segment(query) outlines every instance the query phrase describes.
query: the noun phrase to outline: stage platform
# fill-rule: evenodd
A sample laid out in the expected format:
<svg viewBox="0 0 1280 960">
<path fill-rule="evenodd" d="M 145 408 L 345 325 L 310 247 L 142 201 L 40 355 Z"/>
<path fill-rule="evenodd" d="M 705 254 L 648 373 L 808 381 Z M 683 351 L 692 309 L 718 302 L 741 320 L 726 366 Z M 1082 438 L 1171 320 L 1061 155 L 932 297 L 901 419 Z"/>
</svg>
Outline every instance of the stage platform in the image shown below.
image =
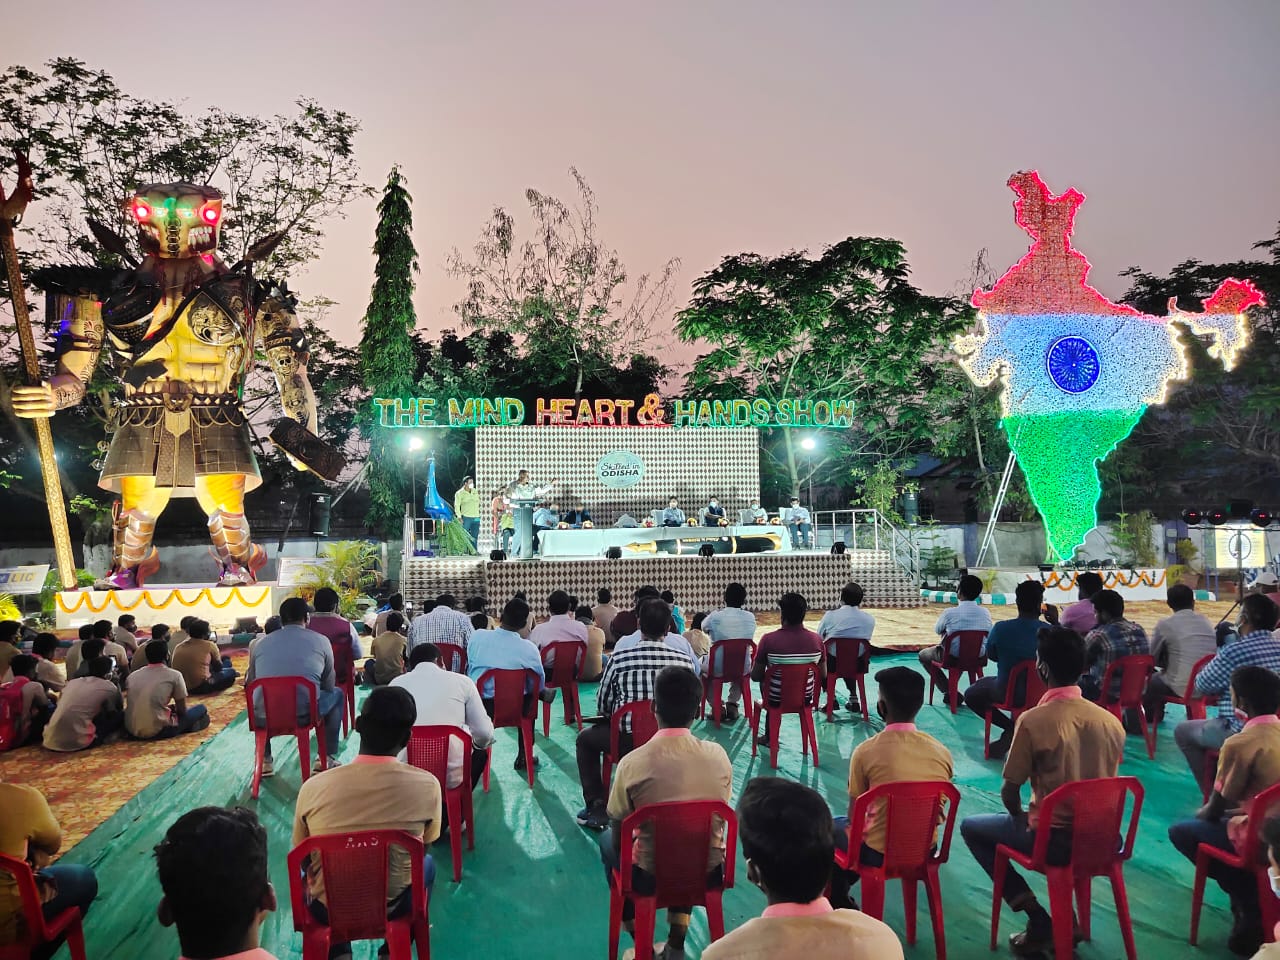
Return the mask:
<svg viewBox="0 0 1280 960">
<path fill-rule="evenodd" d="M 102 618 L 114 622 L 122 613 L 133 613 L 140 623 L 165 622 L 175 627 L 183 616 L 195 616 L 208 621 L 214 629 L 226 632 L 238 619 L 254 617 L 260 625 L 278 610 L 281 602 L 296 593 L 296 587 L 281 587 L 273 583 L 263 583 L 250 586 L 230 587 L 180 585 L 150 585 L 143 589 L 107 591 L 90 589 L 58 592 L 55 601 L 56 627 L 65 630 Z"/>
<path fill-rule="evenodd" d="M 696 555 L 703 544 L 710 543 L 717 554 L 734 554 L 791 552 L 790 530 L 783 525 L 763 525 L 712 527 L 687 525 L 679 527 L 654 527 L 571 529 L 544 530 L 539 534 L 540 554 L 543 559 L 577 559 L 601 557 L 611 547 L 618 547 L 624 558 L 662 555 Z"/>
</svg>

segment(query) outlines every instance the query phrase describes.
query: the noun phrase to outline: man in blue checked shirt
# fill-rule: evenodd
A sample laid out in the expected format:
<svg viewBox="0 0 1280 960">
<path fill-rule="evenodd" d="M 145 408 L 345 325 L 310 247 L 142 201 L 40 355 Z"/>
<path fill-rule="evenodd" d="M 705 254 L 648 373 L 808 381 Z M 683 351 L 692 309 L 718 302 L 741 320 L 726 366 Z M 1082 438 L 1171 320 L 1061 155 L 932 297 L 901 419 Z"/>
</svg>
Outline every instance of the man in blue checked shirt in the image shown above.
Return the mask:
<svg viewBox="0 0 1280 960">
<path fill-rule="evenodd" d="M 1243 729 L 1243 721 L 1237 717 L 1231 700 L 1230 681 L 1233 670 L 1246 665 L 1260 666 L 1280 673 L 1280 641 L 1272 635 L 1280 618 L 1280 610 L 1274 601 L 1261 593 L 1244 597 L 1237 623 L 1240 639 L 1227 643 L 1197 677 L 1196 688 L 1198 694 L 1217 697 L 1218 716 L 1203 720 L 1186 720 L 1175 728 L 1175 740 L 1184 754 L 1202 792 L 1207 793 L 1214 777 L 1214 771 L 1206 769 L 1206 756 L 1209 751 L 1219 749 L 1227 738 Z"/>
</svg>

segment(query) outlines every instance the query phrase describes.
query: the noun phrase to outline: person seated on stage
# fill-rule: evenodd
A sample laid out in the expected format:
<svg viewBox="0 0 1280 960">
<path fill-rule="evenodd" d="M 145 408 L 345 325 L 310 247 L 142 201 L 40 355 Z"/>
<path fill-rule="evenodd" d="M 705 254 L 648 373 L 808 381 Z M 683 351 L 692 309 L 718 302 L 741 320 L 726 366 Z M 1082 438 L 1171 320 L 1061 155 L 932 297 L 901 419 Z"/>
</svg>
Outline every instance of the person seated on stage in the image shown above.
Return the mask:
<svg viewBox="0 0 1280 960">
<path fill-rule="evenodd" d="M 388 685 L 404 673 L 405 665 L 406 641 L 404 633 L 404 617 L 402 613 L 392 610 L 384 622 L 384 630 L 375 636 L 371 643 L 371 657 L 365 662 L 363 680 L 365 684 L 376 686 Z"/>
<path fill-rule="evenodd" d="M 860 639 L 870 641 L 876 624 L 874 616 L 862 610 L 860 605 L 864 598 L 864 591 L 860 584 L 850 581 L 841 589 L 841 606 L 824 614 L 818 626 L 817 632 L 824 644 L 828 672 L 835 667 L 835 639 L 840 638 Z M 846 680 L 845 684 L 849 696 L 845 704 L 846 709 L 853 713 L 860 712 L 861 707 L 853 680 Z"/>
<path fill-rule="evenodd" d="M 1151 648 L 1145 631 L 1138 623 L 1124 619 L 1124 599 L 1117 591 L 1103 590 L 1090 597 L 1097 615 L 1097 626 L 1085 636 L 1088 671 L 1081 679 L 1081 687 L 1086 699 L 1097 701 L 1101 695 L 1101 684 L 1107 667 L 1116 660 L 1124 656 L 1149 654 Z M 1119 695 L 1120 681 L 1118 674 L 1113 681 L 1112 697 Z M 1136 730 L 1137 719 L 1126 717 L 1127 726 Z"/>
<path fill-rule="evenodd" d="M 480 783 L 494 736 L 494 727 L 475 683 L 469 676 L 445 670 L 440 652 L 433 644 L 425 643 L 415 648 L 411 657 L 409 671 L 391 681 L 390 686 L 408 691 L 414 699 L 416 706 L 415 725 L 459 727 L 472 736 L 472 754 L 468 759 L 462 756 L 462 741 L 451 737 L 445 787 L 453 789 L 462 783 L 464 761 L 469 765 L 472 789 Z M 447 826 L 447 812 L 442 827 Z"/>
<path fill-rule="evenodd" d="M 575 617 L 587 630 L 587 648 L 579 679 L 582 682 L 596 682 L 602 674 L 605 643 L 605 631 L 596 624 L 591 607 L 584 605 L 578 605 L 575 611 Z"/>
<path fill-rule="evenodd" d="M 1215 655 L 1217 650 L 1216 636 L 1213 624 L 1203 615 L 1195 612 L 1195 592 L 1185 584 L 1175 584 L 1167 588 L 1167 604 L 1173 613 L 1157 622 L 1152 633 L 1151 652 L 1161 670 L 1148 679 L 1143 701 L 1147 719 L 1157 723 L 1163 718 L 1165 698 L 1170 696 L 1180 698 L 1184 695 L 1194 666 L 1202 658 Z"/>
<path fill-rule="evenodd" d="M 114 639 L 114 627 L 109 620 L 102 619 L 94 622 L 93 627 L 93 637 L 104 641 L 104 655 L 112 658 L 116 661 L 119 676 L 122 680 L 128 675 L 130 658 L 129 653 L 124 646 Z"/>
<path fill-rule="evenodd" d="M 744 609 L 747 593 L 746 586 L 732 581 L 726 587 L 723 594 L 724 606 L 709 613 L 703 621 L 703 629 L 712 643 L 730 639 L 754 639 L 756 630 L 756 620 L 753 613 Z M 728 691 L 722 714 L 722 721 L 731 723 L 738 720 L 742 693 L 740 686 L 732 684 Z M 718 662 L 711 666 L 704 657 L 702 663 L 703 673 L 722 672 L 722 664 Z M 750 669 L 750 653 L 743 669 Z"/>
<path fill-rule="evenodd" d="M 629 837 L 623 835 L 622 824 L 628 816 L 649 805 L 685 801 L 730 801 L 734 771 L 722 745 L 695 737 L 689 730 L 701 707 L 702 686 L 694 675 L 681 666 L 666 666 L 653 679 L 653 708 L 659 728 L 651 740 L 627 753 L 616 765 L 606 811 L 611 829 L 600 836 L 599 845 L 607 879 L 619 869 L 623 842 L 633 844 L 633 882 L 641 889 L 653 882 L 653 828 L 650 824 Z M 667 911 L 669 932 L 665 945 L 654 953 L 657 960 L 682 960 L 692 906 L 670 906 Z M 707 857 L 707 873 L 721 881 L 725 855 L 723 823 L 716 825 Z M 634 938 L 634 908 L 628 903 L 623 906 L 622 923 Z"/>
<path fill-rule="evenodd" d="M 405 601 L 402 593 L 398 592 L 391 594 L 388 600 L 388 608 L 378 613 L 375 619 L 372 632 L 375 637 L 387 631 L 387 621 L 392 613 L 400 613 L 402 624 L 407 623 L 405 615 Z"/>
<path fill-rule="evenodd" d="M 99 745 L 120 730 L 124 722 L 123 704 L 120 690 L 109 678 L 115 665 L 112 658 L 100 655 L 89 659 L 82 665 L 87 674 L 69 680 L 59 699 L 58 705 L 44 730 L 42 741 L 44 748 L 57 752 L 73 752 Z"/>
<path fill-rule="evenodd" d="M 1004 759 L 1012 743 L 1014 723 L 1007 715 L 992 706 L 1005 700 L 1009 675 L 1021 663 L 1035 660 L 1041 631 L 1051 627 L 1040 617 L 1044 588 L 1039 581 L 1023 580 L 1015 588 L 1015 600 L 1018 612 L 1016 618 L 997 622 L 990 629 L 985 646 L 985 656 L 997 664 L 997 675 L 983 677 L 972 684 L 963 692 L 962 702 L 981 718 L 990 710 L 993 725 L 1001 730 L 1001 734 L 990 746 L 991 758 Z M 938 683 L 945 683 L 945 677 L 938 671 Z"/>
<path fill-rule="evenodd" d="M 812 524 L 809 510 L 801 505 L 798 497 L 794 496 L 791 499 L 786 521 L 790 531 L 792 547 L 798 549 L 804 546 L 812 546 Z"/>
<path fill-rule="evenodd" d="M 197 619 L 189 623 L 187 628 L 188 638 L 173 648 L 171 659 L 173 668 L 181 673 L 190 694 L 195 695 L 214 693 L 224 690 L 231 686 L 238 677 L 238 672 L 232 667 L 230 658 L 222 655 L 218 646 L 210 637 L 211 629 L 207 621 Z"/>
<path fill-rule="evenodd" d="M 157 912 L 162 927 L 176 926 L 183 959 L 191 960 L 276 960 L 260 946 L 260 928 L 267 914 L 277 909 L 276 893 L 269 880 L 267 835 L 256 814 L 248 808 L 205 807 L 193 809 L 174 822 L 154 851 L 162 895 Z"/>
<path fill-rule="evenodd" d="M 660 596 L 662 600 L 668 604 L 672 614 L 672 620 L 674 627 L 674 632 L 683 634 L 685 629 L 685 621 L 684 616 L 677 603 L 673 591 L 668 589 L 661 592 Z"/>
<path fill-rule="evenodd" d="M 455 492 L 454 502 L 453 506 L 456 514 L 472 543 L 472 547 L 478 547 L 478 543 L 481 520 L 480 513 L 480 498 L 473 478 L 469 476 L 463 478 L 462 486 Z"/>
<path fill-rule="evenodd" d="M 424 601 L 424 612 L 413 619 L 408 635 L 408 648 L 410 652 L 418 643 L 431 642 L 435 644 L 450 643 L 466 647 L 474 630 L 469 616 L 455 609 L 457 602 L 453 594 L 445 593 L 440 595 L 433 601 Z"/>
<path fill-rule="evenodd" d="M 611 629 L 613 619 L 621 612 L 612 602 L 612 591 L 606 587 L 600 587 L 597 592 L 597 604 L 592 609 L 592 617 L 594 624 L 603 631 L 605 638 L 605 648 L 610 651 L 617 639 Z"/>
<path fill-rule="evenodd" d="M 559 505 L 555 501 L 548 504 L 544 504 L 535 511 L 533 517 L 533 542 L 535 551 L 539 551 L 541 547 L 540 534 L 548 530 L 556 529 L 560 521 Z"/>
<path fill-rule="evenodd" d="M 130 736 L 139 740 L 157 740 L 207 729 L 211 720 L 203 703 L 187 707 L 187 688 L 182 674 L 168 666 L 168 647 L 162 640 L 146 644 L 147 667 L 130 674 L 126 682 L 125 727 Z"/>
<path fill-rule="evenodd" d="M 547 620 L 537 625 L 530 631 L 528 639 L 542 652 L 556 642 L 570 642 L 582 644 L 584 651 L 584 657 L 588 638 L 586 627 L 578 621 L 574 615 L 572 601 L 568 593 L 562 590 L 556 590 L 549 595 L 547 600 L 550 616 Z M 555 653 L 553 649 L 544 657 L 544 666 L 548 669 L 555 664 Z"/>
<path fill-rule="evenodd" d="M 807 786 L 781 778 L 757 777 L 747 782 L 736 808 L 739 836 L 747 866 L 747 878 L 766 895 L 768 905 L 759 918 L 753 918 L 706 947 L 701 954 L 703 960 L 903 960 L 903 949 L 894 931 L 884 923 L 854 909 L 836 909 L 823 894 L 831 873 L 834 850 L 833 820 L 822 796 Z"/>
<path fill-rule="evenodd" d="M 0 780 L 0 853 L 17 860 L 24 860 L 32 867 L 45 921 L 51 921 L 68 908 L 77 907 L 83 917 L 88 912 L 97 894 L 97 881 L 92 869 L 85 865 L 51 862 L 62 846 L 63 831 L 42 793 L 34 787 Z M 0 883 L 0 950 L 10 948 L 28 932 L 22 903 L 14 882 Z M 29 953 L 15 949 L 13 956 L 30 956 L 33 960 L 47 960 L 57 953 L 65 938 L 61 936 Z"/>
<path fill-rule="evenodd" d="M 171 657 L 176 645 L 171 642 L 171 632 L 167 624 L 159 623 L 152 625 L 150 629 L 150 638 L 138 645 L 130 660 L 130 672 L 144 668 L 148 662 L 146 658 L 146 648 L 149 643 L 159 641 L 165 641 Z"/>
<path fill-rule="evenodd" d="M 36 678 L 44 687 L 46 691 L 55 694 L 61 691 L 65 685 L 67 678 L 62 665 L 55 662 L 55 657 L 58 646 L 58 639 L 55 634 L 44 632 L 38 634 L 33 642 L 32 652 L 37 661 Z"/>
<path fill-rule="evenodd" d="M 589 512 L 585 507 L 581 499 L 575 499 L 573 503 L 573 507 L 561 517 L 561 521 L 567 523 L 571 529 L 581 529 L 585 523 L 592 522 L 592 518 Z"/>
<path fill-rule="evenodd" d="M 53 702 L 43 686 L 37 679 L 37 660 L 32 656 L 20 653 L 11 660 L 9 669 L 14 679 L 0 687 L 0 702 L 5 703 L 13 710 L 13 747 L 19 747 L 34 741 L 40 737 L 53 709 Z"/>
<path fill-rule="evenodd" d="M 554 695 L 554 691 L 545 691 L 545 673 L 538 648 L 526 638 L 531 607 L 522 598 L 512 598 L 503 608 L 497 629 L 475 631 L 467 645 L 468 675 L 477 685 L 485 672 L 492 669 L 531 669 L 538 675 L 526 685 L 524 710 L 536 710 L 535 697 L 550 700 Z M 494 682 L 490 678 L 479 691 L 485 708 L 491 718 L 494 710 Z M 526 771 L 523 728 L 517 728 L 518 746 L 514 768 L 518 771 Z M 533 765 L 538 766 L 539 760 L 535 756 Z"/>
<path fill-rule="evenodd" d="M 686 521 L 686 517 L 684 511 L 679 508 L 677 498 L 673 495 L 669 500 L 667 507 L 662 512 L 660 525 L 664 527 L 680 527 L 685 525 Z"/>
<path fill-rule="evenodd" d="M 892 783 L 954 780 L 954 767 L 951 753 L 942 743 L 916 727 L 915 719 L 924 702 L 926 682 L 921 674 L 904 665 L 878 671 L 875 676 L 879 691 L 877 711 L 886 724 L 884 730 L 859 744 L 851 756 L 848 789 L 850 802 L 875 787 Z M 855 862 L 872 867 L 883 866 L 887 840 L 888 819 L 882 807 L 870 815 L 867 831 Z M 850 886 L 858 881 L 858 872 L 833 870 L 832 901 L 836 906 L 857 909 L 849 895 Z M 835 817 L 835 843 L 840 850 L 847 850 L 851 839 L 849 817 L 841 815 Z"/>
<path fill-rule="evenodd" d="M 500 542 L 500 546 L 503 552 L 512 553 L 512 541 L 516 532 L 514 514 L 510 506 L 506 506 L 496 521 L 497 528 L 495 532 L 497 538 Z"/>
<path fill-rule="evenodd" d="M 726 515 L 724 509 L 719 503 L 718 497 L 711 495 L 707 506 L 703 511 L 703 525 L 709 527 L 717 527 L 721 525 L 721 521 L 725 520 Z"/>
<path fill-rule="evenodd" d="M 1039 806 L 1048 795 L 1065 783 L 1088 779 L 1116 777 L 1126 738 L 1122 724 L 1108 711 L 1082 698 L 1078 681 L 1085 668 L 1084 640 L 1073 630 L 1052 627 L 1039 635 L 1036 666 L 1050 687 L 1038 705 L 1020 715 L 1004 767 L 1001 797 L 1008 813 L 972 815 L 961 820 L 960 833 L 977 862 L 990 877 L 994 873 L 996 846 L 1003 844 L 1027 855 L 1033 851 Z M 1007 870 L 1003 894 L 1010 909 L 1028 914 L 1027 928 L 1009 938 L 1012 951 L 1017 957 L 1053 952 L 1052 920 L 1022 877 L 1011 864 Z M 1049 839 L 1048 863 L 1063 865 L 1071 854 L 1071 812 L 1060 807 Z M 1031 799 L 1029 810 L 1024 812 L 1020 787 L 1030 779 Z"/>
<path fill-rule="evenodd" d="M 1084 637 L 1097 626 L 1097 614 L 1091 598 L 1104 588 L 1104 581 L 1098 573 L 1091 571 L 1085 571 L 1077 575 L 1076 581 L 1078 600 L 1063 609 L 1056 622 L 1050 616 L 1050 622 L 1075 631 Z"/>
<path fill-rule="evenodd" d="M 339 835 L 373 829 L 402 830 L 422 840 L 427 850 L 441 834 L 442 786 L 431 773 L 397 760 L 397 755 L 407 747 L 418 710 L 409 691 L 392 686 L 374 689 L 365 700 L 355 724 L 360 740 L 360 753 L 350 764 L 311 776 L 298 791 L 293 823 L 292 846 L 296 847 L 309 837 Z M 387 917 L 394 918 L 404 915 L 411 907 L 411 866 L 406 851 L 393 846 L 389 852 L 387 887 Z M 305 865 L 308 908 L 318 921 L 328 923 L 326 892 L 319 854 L 313 854 Z M 435 875 L 434 861 L 429 853 L 423 857 L 423 884 L 429 896 Z M 350 944 L 330 943 L 330 957 L 351 956 Z"/>
<path fill-rule="evenodd" d="M 683 636 L 689 643 L 695 654 L 701 661 L 709 654 L 711 640 L 708 635 L 702 628 L 706 618 L 707 614 L 700 612 L 693 615 L 689 628 L 683 631 Z"/>
<path fill-rule="evenodd" d="M 133 614 L 121 614 L 112 632 L 111 639 L 120 644 L 131 658 L 138 648 L 139 644 L 137 636 L 139 627 Z"/>
<path fill-rule="evenodd" d="M 77 675 L 83 659 L 82 652 L 83 644 L 93 636 L 93 624 L 81 624 L 78 630 L 78 639 L 70 645 L 63 664 L 67 678 L 71 679 Z M 4 643 L 0 640 L 0 657 L 3 656 Z M 3 623 L 0 623 L 0 637 L 3 632 Z"/>
<path fill-rule="evenodd" d="M 778 602 L 781 616 L 781 627 L 764 635 L 760 640 L 750 678 L 758 684 L 763 684 L 769 666 L 817 663 L 819 682 L 826 681 L 826 661 L 823 644 L 819 635 L 807 629 L 804 624 L 808 604 L 802 594 L 790 592 L 782 595 Z M 781 678 L 775 677 L 767 693 L 762 689 L 762 695 L 767 696 L 769 705 L 778 705 L 781 694 Z M 759 743 L 768 744 L 768 733 L 762 727 Z M 810 700 L 814 698 L 811 679 L 805 692 Z"/>
<path fill-rule="evenodd" d="M 603 758 L 610 748 L 612 714 L 630 702 L 653 700 L 655 679 L 664 667 L 674 666 L 689 670 L 701 696 L 695 661 L 670 646 L 668 633 L 669 611 L 659 598 L 646 598 L 639 606 L 639 637 L 634 645 L 625 649 L 621 642 L 606 666 L 598 688 L 597 709 L 602 722 L 589 724 L 576 738 L 577 765 L 585 804 L 575 817 L 578 824 L 591 830 L 602 831 L 608 826 L 602 768 Z M 620 725 L 620 748 L 624 756 L 631 748 L 631 728 L 629 719 L 623 718 Z"/>
<path fill-rule="evenodd" d="M 992 628 L 992 618 L 987 609 L 978 603 L 983 587 L 981 579 L 971 573 L 961 577 L 957 585 L 957 605 L 944 610 L 935 622 L 934 633 L 943 638 L 960 631 L 981 631 L 989 633 Z M 922 666 L 932 673 L 944 656 L 941 643 L 920 651 L 918 656 Z M 960 646 L 959 639 L 951 641 L 950 655 L 958 655 Z M 983 646 L 984 653 L 987 645 L 985 640 Z M 1043 597 L 1043 588 L 1041 584 L 1041 597 Z"/>
<path fill-rule="evenodd" d="M 766 524 L 768 520 L 768 513 L 761 505 L 758 497 L 751 500 L 747 513 L 747 517 L 748 523 L 757 525 Z"/>
<path fill-rule="evenodd" d="M 1221 747 L 1213 790 L 1208 802 L 1197 811 L 1195 818 L 1173 824 L 1168 831 L 1170 843 L 1194 864 L 1201 843 L 1235 854 L 1239 850 L 1249 828 L 1247 817 L 1241 815 L 1253 797 L 1280 781 L 1280 676 L 1265 667 L 1246 666 L 1236 669 L 1231 676 L 1232 699 L 1237 709 L 1248 717 L 1241 732 L 1227 738 Z M 1235 923 L 1226 946 L 1235 954 L 1248 955 L 1262 946 L 1263 934 L 1257 886 L 1253 869 L 1239 870 L 1211 860 L 1210 873 L 1230 899 Z"/>
</svg>

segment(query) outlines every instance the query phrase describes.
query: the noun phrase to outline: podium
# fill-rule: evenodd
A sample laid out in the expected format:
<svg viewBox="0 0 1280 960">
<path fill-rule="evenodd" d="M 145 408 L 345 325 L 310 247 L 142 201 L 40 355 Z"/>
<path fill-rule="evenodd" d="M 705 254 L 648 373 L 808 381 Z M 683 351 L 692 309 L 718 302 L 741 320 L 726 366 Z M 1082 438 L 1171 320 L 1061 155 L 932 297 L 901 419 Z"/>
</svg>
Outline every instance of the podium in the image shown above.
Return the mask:
<svg viewBox="0 0 1280 960">
<path fill-rule="evenodd" d="M 533 539 L 533 517 L 534 509 L 539 503 L 538 499 L 528 498 L 510 499 L 519 545 L 517 560 L 530 560 L 534 558 Z"/>
</svg>

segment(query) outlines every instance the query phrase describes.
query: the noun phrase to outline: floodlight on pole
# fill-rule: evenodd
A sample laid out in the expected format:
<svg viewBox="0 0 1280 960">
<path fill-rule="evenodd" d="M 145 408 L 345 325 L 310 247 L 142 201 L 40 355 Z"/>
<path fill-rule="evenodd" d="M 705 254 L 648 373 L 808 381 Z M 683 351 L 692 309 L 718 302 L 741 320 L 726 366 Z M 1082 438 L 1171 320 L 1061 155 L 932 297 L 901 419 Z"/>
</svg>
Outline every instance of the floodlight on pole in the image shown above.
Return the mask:
<svg viewBox="0 0 1280 960">
<path fill-rule="evenodd" d="M 810 435 L 803 438 L 800 445 L 806 454 L 806 469 L 808 476 L 808 505 L 810 510 L 814 508 L 813 491 L 813 474 L 812 459 L 813 453 L 817 447 L 817 441 L 814 436 Z"/>
</svg>

